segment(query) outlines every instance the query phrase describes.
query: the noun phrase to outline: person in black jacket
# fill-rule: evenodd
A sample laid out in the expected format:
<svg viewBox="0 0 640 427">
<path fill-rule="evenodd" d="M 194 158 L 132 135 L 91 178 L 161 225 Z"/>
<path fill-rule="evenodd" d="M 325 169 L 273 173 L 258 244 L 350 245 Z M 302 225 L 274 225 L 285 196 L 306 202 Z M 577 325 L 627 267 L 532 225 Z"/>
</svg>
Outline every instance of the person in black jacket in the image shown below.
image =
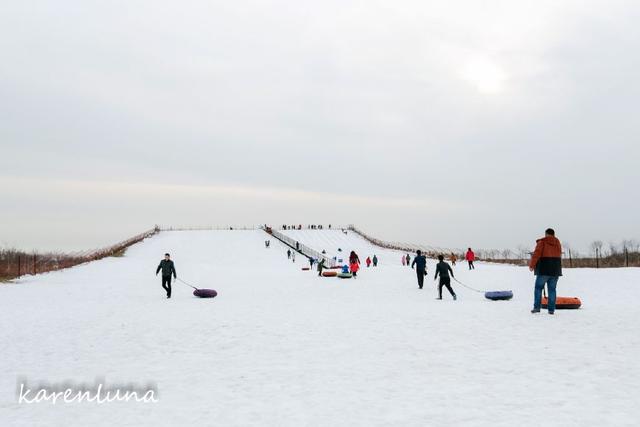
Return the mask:
<svg viewBox="0 0 640 427">
<path fill-rule="evenodd" d="M 438 298 L 440 301 L 442 298 L 442 290 L 443 286 L 446 286 L 455 301 L 457 297 L 451 286 L 451 279 L 449 275 L 450 273 L 452 278 L 454 276 L 453 271 L 450 265 L 444 261 L 444 256 L 439 254 L 438 258 L 439 262 L 436 266 L 436 271 L 434 281 L 440 276 L 440 280 L 438 288 L 439 297 Z"/>
<path fill-rule="evenodd" d="M 412 269 L 416 266 L 416 271 L 419 289 L 423 289 L 424 278 L 427 274 L 426 257 L 422 254 L 420 250 L 416 250 L 416 256 L 411 264 Z M 408 259 L 408 254 L 407 257 Z"/>
<path fill-rule="evenodd" d="M 173 261 L 170 258 L 170 254 L 166 253 L 164 259 L 160 261 L 156 271 L 156 276 L 162 270 L 162 287 L 166 290 L 167 294 L 167 298 L 171 298 L 171 276 L 173 275 L 174 278 L 177 278 L 177 276 Z"/>
</svg>

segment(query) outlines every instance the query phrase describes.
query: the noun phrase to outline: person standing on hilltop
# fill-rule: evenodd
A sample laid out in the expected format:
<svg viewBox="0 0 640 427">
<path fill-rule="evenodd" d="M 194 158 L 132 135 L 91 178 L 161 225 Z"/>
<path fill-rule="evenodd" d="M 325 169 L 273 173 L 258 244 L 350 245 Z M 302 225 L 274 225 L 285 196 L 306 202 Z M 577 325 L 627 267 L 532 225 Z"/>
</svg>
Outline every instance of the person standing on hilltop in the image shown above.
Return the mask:
<svg viewBox="0 0 640 427">
<path fill-rule="evenodd" d="M 422 255 L 421 250 L 416 250 L 416 256 L 411 264 L 411 268 L 416 267 L 416 271 L 419 289 L 423 289 L 424 278 L 427 274 L 426 256 Z"/>
<path fill-rule="evenodd" d="M 160 261 L 156 271 L 156 276 L 162 270 L 162 287 L 166 290 L 167 298 L 171 298 L 171 290 L 172 292 L 171 283 L 171 277 L 177 278 L 175 267 L 173 262 L 170 258 L 170 254 L 166 252 L 164 259 Z"/>
<path fill-rule="evenodd" d="M 468 248 L 468 250 L 465 255 L 465 258 L 468 263 L 469 269 L 470 270 L 475 269 L 474 263 L 475 259 L 475 255 L 471 248 Z"/>
<path fill-rule="evenodd" d="M 370 267 L 372 262 L 370 257 L 368 256 L 365 261 L 367 268 L 369 268 Z"/>
<path fill-rule="evenodd" d="M 453 300 L 457 300 L 457 297 L 451 286 L 451 277 L 454 277 L 453 271 L 450 265 L 444 261 L 444 256 L 439 254 L 438 258 L 439 262 L 436 266 L 436 271 L 434 279 L 435 281 L 440 275 L 440 279 L 438 287 L 438 299 L 442 301 L 442 290 L 443 286 L 446 286 L 453 298 Z"/>
<path fill-rule="evenodd" d="M 373 266 L 376 267 L 377 267 L 378 263 L 378 260 L 377 255 L 374 254 L 372 261 L 373 262 Z"/>
<path fill-rule="evenodd" d="M 555 232 L 552 228 L 548 228 L 545 232 L 545 237 L 536 241 L 536 247 L 529 264 L 529 269 L 533 272 L 536 277 L 534 292 L 534 305 L 531 313 L 540 313 L 542 292 L 546 283 L 548 290 L 548 313 L 552 315 L 554 314 L 556 303 L 556 287 L 560 276 L 562 276 L 562 267 L 561 263 L 562 249 L 561 243 L 555 236 Z"/>
</svg>

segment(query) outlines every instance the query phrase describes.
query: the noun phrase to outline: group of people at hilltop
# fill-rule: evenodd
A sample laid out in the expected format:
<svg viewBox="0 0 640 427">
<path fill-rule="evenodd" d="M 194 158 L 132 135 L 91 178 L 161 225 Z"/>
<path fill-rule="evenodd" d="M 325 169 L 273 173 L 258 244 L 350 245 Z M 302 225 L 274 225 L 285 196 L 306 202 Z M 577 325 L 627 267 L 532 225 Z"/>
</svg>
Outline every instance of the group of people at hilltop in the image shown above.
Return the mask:
<svg viewBox="0 0 640 427">
<path fill-rule="evenodd" d="M 303 228 L 303 224 L 293 225 L 282 224 L 281 227 L 282 230 L 302 230 Z M 307 229 L 320 230 L 324 229 L 324 226 L 320 224 L 321 225 L 315 224 L 310 224 L 306 226 Z M 328 224 L 328 229 L 332 229 L 332 224 Z M 265 230 L 267 228 L 266 224 L 265 226 Z"/>
<path fill-rule="evenodd" d="M 556 292 L 557 284 L 562 273 L 562 247 L 560 241 L 555 236 L 555 231 L 548 227 L 543 238 L 536 240 L 536 245 L 529 264 L 529 268 L 534 274 L 536 278 L 534 286 L 534 301 L 531 313 L 539 313 L 541 309 L 543 288 L 548 287 L 548 314 L 554 314 L 556 306 Z M 434 281 L 439 278 L 438 291 L 438 299 L 442 299 L 442 288 L 446 287 L 453 299 L 458 299 L 456 294 L 451 286 L 451 278 L 455 278 L 451 265 L 445 261 L 443 255 L 439 255 L 435 270 Z M 166 253 L 156 269 L 156 275 L 162 271 L 162 286 L 166 293 L 167 298 L 171 298 L 171 278 L 178 279 L 174 263 L 170 258 L 170 254 Z M 424 278 L 427 274 L 427 259 L 418 249 L 412 263 L 409 253 L 402 257 L 402 265 L 409 265 L 416 270 L 418 285 L 421 290 L 424 285 Z M 349 270 L 356 278 L 361 264 L 360 259 L 354 250 L 350 252 L 349 259 Z M 464 257 L 468 264 L 469 270 L 474 270 L 475 253 L 469 247 Z M 375 254 L 373 258 L 367 257 L 365 261 L 367 267 L 378 265 L 378 259 Z M 317 263 L 318 274 L 321 275 L 325 265 L 325 260 L 323 256 Z M 287 257 L 295 262 L 295 252 L 288 248 Z M 454 266 L 457 259 L 452 252 L 450 259 Z M 267 249 L 270 245 L 270 240 L 264 242 Z M 313 268 L 314 260 L 310 258 L 310 264 Z"/>
</svg>

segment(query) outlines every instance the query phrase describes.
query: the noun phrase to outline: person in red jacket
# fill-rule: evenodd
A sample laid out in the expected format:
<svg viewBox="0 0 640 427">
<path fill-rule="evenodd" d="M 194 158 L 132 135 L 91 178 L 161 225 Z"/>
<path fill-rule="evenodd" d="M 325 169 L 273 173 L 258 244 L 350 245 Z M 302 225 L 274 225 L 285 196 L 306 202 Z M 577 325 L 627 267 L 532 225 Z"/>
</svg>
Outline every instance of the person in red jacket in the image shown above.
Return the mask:
<svg viewBox="0 0 640 427">
<path fill-rule="evenodd" d="M 367 257 L 365 262 L 366 262 L 367 267 L 371 267 L 370 266 L 372 262 L 370 257 Z"/>
<path fill-rule="evenodd" d="M 469 270 L 475 269 L 474 263 L 475 259 L 475 255 L 471 248 L 468 248 L 468 250 L 466 253 L 465 258 L 468 263 L 469 267 Z"/>
<path fill-rule="evenodd" d="M 534 305 L 531 313 L 540 313 L 542 292 L 546 283 L 549 292 L 548 299 L 548 314 L 554 314 L 556 303 L 556 287 L 560 276 L 562 276 L 562 267 L 561 263 L 562 249 L 560 241 L 555 236 L 555 231 L 550 228 L 545 231 L 545 237 L 536 241 L 536 247 L 529 264 L 530 271 L 533 271 L 536 277 L 534 293 Z"/>
<path fill-rule="evenodd" d="M 350 268 L 351 271 L 353 275 L 353 278 L 356 278 L 360 267 L 360 260 L 358 256 L 355 252 L 356 251 L 351 251 L 349 258 Z"/>
</svg>

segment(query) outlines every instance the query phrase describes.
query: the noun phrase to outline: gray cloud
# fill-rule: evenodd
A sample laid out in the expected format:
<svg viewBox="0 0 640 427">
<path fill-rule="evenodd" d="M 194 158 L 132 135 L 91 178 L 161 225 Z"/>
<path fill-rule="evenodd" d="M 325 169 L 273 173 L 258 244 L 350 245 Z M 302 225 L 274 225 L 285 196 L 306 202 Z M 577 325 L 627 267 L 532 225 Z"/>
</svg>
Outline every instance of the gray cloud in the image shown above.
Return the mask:
<svg viewBox="0 0 640 427">
<path fill-rule="evenodd" d="M 628 1 L 450 2 L 267 2 L 68 2 L 63 5 L 46 2 L 9 2 L 0 18 L 0 97 L 1 185 L 0 242 L 31 247 L 74 247 L 106 243 L 154 223 L 205 224 L 280 222 L 355 222 L 384 238 L 453 246 L 512 247 L 531 240 L 550 224 L 556 227 L 561 237 L 582 248 L 592 239 L 615 240 L 636 236 L 638 162 L 636 105 L 640 6 Z M 104 187 L 110 181 L 117 188 L 135 188 L 134 197 Z M 257 196 L 265 191 L 280 194 L 265 201 Z M 238 189 L 233 197 L 211 189 Z"/>
</svg>

